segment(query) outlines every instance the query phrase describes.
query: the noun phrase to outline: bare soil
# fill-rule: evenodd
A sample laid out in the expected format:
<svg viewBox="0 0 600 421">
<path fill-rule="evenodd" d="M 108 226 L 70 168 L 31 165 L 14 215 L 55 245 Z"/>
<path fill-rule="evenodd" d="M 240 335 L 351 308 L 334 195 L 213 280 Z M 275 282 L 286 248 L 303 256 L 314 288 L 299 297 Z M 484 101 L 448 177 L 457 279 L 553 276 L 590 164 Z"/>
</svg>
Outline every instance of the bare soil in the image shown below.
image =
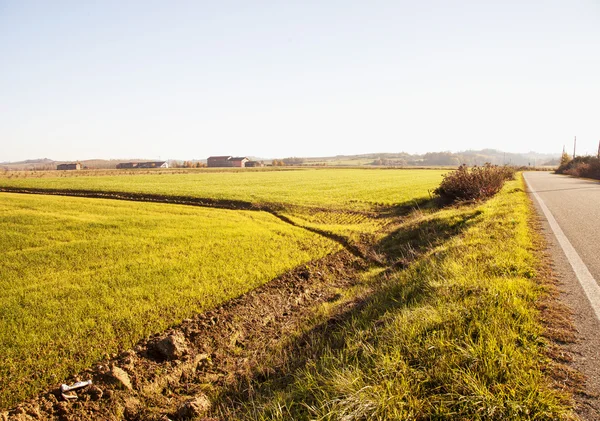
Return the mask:
<svg viewBox="0 0 600 421">
<path fill-rule="evenodd" d="M 253 368 L 267 358 L 270 350 L 282 343 L 324 302 L 338 302 L 344 309 L 355 304 L 341 301 L 339 291 L 359 283 L 358 273 L 366 267 L 364 261 L 347 251 L 343 251 L 295 269 L 261 287 L 212 310 L 187 320 L 163 333 L 140 342 L 132 349 L 101 363 L 71 379 L 68 383 L 91 379 L 94 385 L 71 393 L 77 398 L 65 400 L 58 385 L 37 397 L 1 415 L 0 420 L 56 419 L 61 420 L 160 420 L 188 418 L 192 400 L 212 395 L 219 389 L 232 387 L 253 377 Z M 157 344 L 173 337 L 183 338 L 172 355 L 159 349 Z M 202 410 L 192 415 L 201 418 Z"/>
</svg>

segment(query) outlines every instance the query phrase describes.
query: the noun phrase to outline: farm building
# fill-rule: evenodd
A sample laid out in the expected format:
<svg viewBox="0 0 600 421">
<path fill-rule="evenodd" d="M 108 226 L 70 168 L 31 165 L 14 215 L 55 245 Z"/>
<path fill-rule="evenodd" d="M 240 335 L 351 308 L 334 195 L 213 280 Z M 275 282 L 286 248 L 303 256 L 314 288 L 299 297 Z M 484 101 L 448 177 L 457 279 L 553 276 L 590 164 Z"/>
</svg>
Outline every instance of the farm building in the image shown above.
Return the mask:
<svg viewBox="0 0 600 421">
<path fill-rule="evenodd" d="M 207 167 L 246 167 L 246 163 L 249 162 L 248 157 L 218 156 L 212 156 L 207 159 Z"/>
<path fill-rule="evenodd" d="M 69 163 L 61 164 L 57 165 L 57 170 L 81 170 L 82 168 L 81 164 L 78 162 L 76 163 Z"/>
<path fill-rule="evenodd" d="M 168 168 L 168 163 L 165 161 L 157 161 L 155 162 L 133 162 L 121 163 L 117 164 L 116 169 L 137 169 L 160 168 Z"/>
<path fill-rule="evenodd" d="M 259 161 L 247 161 L 245 164 L 246 167 L 264 167 L 264 163 L 263 163 Z"/>
<path fill-rule="evenodd" d="M 249 161 L 249 159 L 245 157 L 231 157 L 229 161 L 231 162 L 231 166 L 234 167 L 245 167 L 247 162 Z"/>
<path fill-rule="evenodd" d="M 232 156 L 212 156 L 207 158 L 207 166 L 210 167 L 229 167 L 231 166 L 229 160 Z"/>
</svg>

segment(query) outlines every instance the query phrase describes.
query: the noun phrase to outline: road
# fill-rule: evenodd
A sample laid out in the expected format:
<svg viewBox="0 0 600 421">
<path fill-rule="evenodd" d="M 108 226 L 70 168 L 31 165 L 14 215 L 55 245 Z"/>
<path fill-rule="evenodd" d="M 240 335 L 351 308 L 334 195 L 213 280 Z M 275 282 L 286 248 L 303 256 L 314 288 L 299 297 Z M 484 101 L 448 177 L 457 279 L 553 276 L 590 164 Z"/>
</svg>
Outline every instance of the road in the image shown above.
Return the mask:
<svg viewBox="0 0 600 421">
<path fill-rule="evenodd" d="M 526 172 L 524 176 L 536 208 L 543 220 L 542 224 L 554 265 L 554 270 L 559 278 L 561 292 L 560 299 L 573 311 L 573 320 L 578 336 L 577 342 L 566 347 L 574 357 L 573 366 L 586 376 L 585 390 L 588 395 L 578 397 L 578 413 L 585 420 L 600 420 L 600 287 L 598 283 L 600 279 L 600 182 L 553 174 L 546 172 Z"/>
</svg>

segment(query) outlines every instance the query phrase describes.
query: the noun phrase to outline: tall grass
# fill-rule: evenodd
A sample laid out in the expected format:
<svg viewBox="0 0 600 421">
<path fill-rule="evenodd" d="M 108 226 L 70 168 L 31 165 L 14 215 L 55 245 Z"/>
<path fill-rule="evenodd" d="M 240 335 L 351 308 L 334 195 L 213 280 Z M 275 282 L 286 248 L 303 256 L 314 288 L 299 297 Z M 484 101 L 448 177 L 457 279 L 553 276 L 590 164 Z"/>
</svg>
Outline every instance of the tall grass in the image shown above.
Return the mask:
<svg viewBox="0 0 600 421">
<path fill-rule="evenodd" d="M 568 397 L 553 389 L 545 371 L 544 341 L 535 303 L 545 292 L 536 279 L 537 260 L 533 252 L 532 235 L 528 223 L 532 211 L 520 180 L 509 182 L 498 196 L 479 206 L 472 205 L 439 211 L 428 215 L 416 214 L 385 241 L 384 250 L 390 258 L 411 255 L 417 259 L 404 270 L 373 272 L 372 292 L 363 305 L 350 312 L 335 329 L 328 329 L 327 335 L 304 333 L 302 346 L 284 363 L 277 377 L 258 380 L 249 386 L 243 400 L 226 402 L 215 412 L 226 419 L 265 420 L 552 420 L 570 419 Z M 299 368 L 291 360 L 302 359 L 306 362 Z M 432 248 L 424 248 L 429 241 Z"/>
</svg>

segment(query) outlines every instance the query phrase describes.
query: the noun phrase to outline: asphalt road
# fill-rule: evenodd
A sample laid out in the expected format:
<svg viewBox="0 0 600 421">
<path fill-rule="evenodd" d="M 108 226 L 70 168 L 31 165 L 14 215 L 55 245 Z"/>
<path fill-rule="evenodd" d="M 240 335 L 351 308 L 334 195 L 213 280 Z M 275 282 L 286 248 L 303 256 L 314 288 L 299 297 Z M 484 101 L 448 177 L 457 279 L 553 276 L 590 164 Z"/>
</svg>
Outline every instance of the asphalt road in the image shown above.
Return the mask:
<svg viewBox="0 0 600 421">
<path fill-rule="evenodd" d="M 541 172 L 526 172 L 524 176 L 537 209 L 543 221 L 542 226 L 549 245 L 549 251 L 554 264 L 554 269 L 559 278 L 561 290 L 561 300 L 573 311 L 573 321 L 578 334 L 577 343 L 566 346 L 574 357 L 573 366 L 586 376 L 585 390 L 588 396 L 578 396 L 578 413 L 584 420 L 600 420 L 600 287 L 598 283 L 600 279 L 600 182 Z"/>
</svg>

